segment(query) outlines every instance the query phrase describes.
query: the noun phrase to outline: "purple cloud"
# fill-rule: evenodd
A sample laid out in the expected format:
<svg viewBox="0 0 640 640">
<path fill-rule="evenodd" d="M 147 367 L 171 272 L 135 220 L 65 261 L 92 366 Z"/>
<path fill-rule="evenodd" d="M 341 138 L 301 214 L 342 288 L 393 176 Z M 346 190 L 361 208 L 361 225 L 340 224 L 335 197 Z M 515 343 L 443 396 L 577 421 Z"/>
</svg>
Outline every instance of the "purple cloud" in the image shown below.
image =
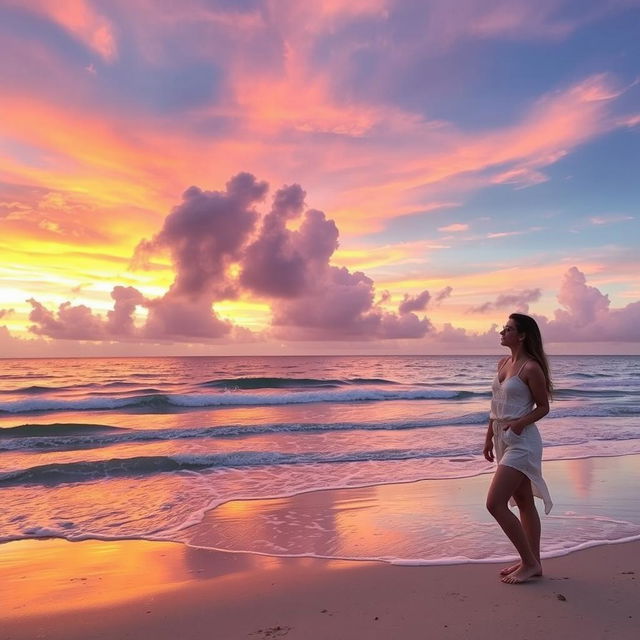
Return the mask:
<svg viewBox="0 0 640 640">
<path fill-rule="evenodd" d="M 374 301 L 375 289 L 373 281 L 361 272 L 351 273 L 348 269 L 331 265 L 330 260 L 338 245 L 339 232 L 333 220 L 329 220 L 321 210 L 309 209 L 304 213 L 302 222 L 297 230 L 287 229 L 287 222 L 298 218 L 302 213 L 306 194 L 298 184 L 281 188 L 275 195 L 272 209 L 264 218 L 258 237 L 247 248 L 242 262 L 241 285 L 251 293 L 271 299 L 273 316 L 272 323 L 276 336 L 285 339 L 327 340 L 420 337 L 432 328 L 428 320 L 419 318 L 407 308 L 401 317 L 383 312 Z M 418 300 L 406 304 L 417 308 L 424 308 L 425 291 Z"/>
<path fill-rule="evenodd" d="M 450 297 L 451 293 L 452 293 L 453 289 L 451 286 L 447 286 L 435 295 L 435 303 L 439 303 Z"/>
<path fill-rule="evenodd" d="M 399 306 L 399 314 L 406 314 L 412 312 L 425 310 L 431 298 L 430 291 L 426 290 L 414 297 L 405 294 L 403 300 Z"/>
<path fill-rule="evenodd" d="M 217 300 L 236 298 L 240 290 L 271 302 L 274 333 L 283 338 L 322 340 L 419 338 L 433 329 L 430 321 L 414 314 L 427 306 L 431 296 L 427 290 L 414 297 L 405 296 L 398 314 L 385 312 L 380 303 L 390 298 L 387 291 L 376 304 L 374 281 L 361 272 L 350 272 L 347 268 L 331 265 L 330 260 L 338 245 L 339 233 L 334 221 L 327 218 L 321 210 L 309 209 L 303 213 L 306 193 L 298 184 L 284 186 L 275 193 L 271 210 L 264 217 L 257 236 L 251 239 L 259 215 L 254 207 L 265 196 L 268 186 L 250 174 L 242 172 L 228 182 L 224 192 L 206 191 L 192 186 L 183 193 L 183 200 L 167 217 L 160 232 L 150 240 L 141 240 L 136 249 L 133 261 L 142 266 L 158 251 L 169 251 L 175 270 L 175 278 L 168 291 L 159 298 L 147 299 L 134 287 L 115 286 L 111 294 L 114 305 L 105 318 L 95 314 L 86 306 L 64 302 L 55 313 L 32 299 L 32 333 L 55 338 L 92 340 L 140 338 L 145 339 L 207 340 L 226 336 L 244 340 L 252 338 L 252 333 L 218 317 L 212 306 Z M 137 306 L 147 307 L 148 315 L 145 325 L 136 329 L 134 318 Z M 289 229 L 287 224 L 302 217 L 298 229 Z M 231 276 L 233 265 L 237 266 L 238 277 Z"/>
<path fill-rule="evenodd" d="M 74 306 L 68 301 L 60 304 L 56 313 L 49 310 L 36 300 L 32 298 L 26 301 L 32 305 L 32 310 L 29 315 L 29 319 L 34 323 L 29 329 L 33 334 L 60 339 L 89 340 L 101 340 L 106 338 L 105 323 L 101 316 L 93 314 L 90 308 L 85 305 L 78 305 Z"/>
<path fill-rule="evenodd" d="M 537 301 L 541 295 L 541 289 L 535 288 L 512 293 L 499 295 L 493 302 L 488 302 L 470 309 L 471 313 L 483 313 L 489 311 L 508 308 L 514 311 L 524 313 L 528 313 L 529 307 L 529 303 Z"/>
<path fill-rule="evenodd" d="M 142 334 L 145 338 L 156 339 L 178 339 L 182 340 L 192 338 L 205 340 L 219 338 L 229 334 L 233 325 L 228 321 L 219 319 L 211 306 L 211 299 L 207 296 L 200 299 L 190 298 L 183 298 L 167 293 L 166 295 L 148 302 L 149 314 L 145 325 L 142 330 Z"/>
<path fill-rule="evenodd" d="M 145 337 L 153 338 L 202 339 L 222 337 L 230 333 L 233 325 L 228 321 L 219 319 L 212 306 L 215 301 L 237 297 L 237 284 L 228 274 L 229 265 L 240 260 L 259 215 L 254 207 L 266 194 L 268 187 L 267 182 L 259 182 L 250 173 L 239 173 L 227 183 L 225 192 L 203 191 L 197 187 L 191 187 L 184 192 L 182 204 L 176 206 L 165 220 L 162 230 L 150 241 L 144 240 L 138 245 L 134 259 L 138 262 L 144 262 L 154 253 L 163 249 L 170 251 L 176 273 L 174 281 L 164 296 L 148 302 L 149 314 L 142 332 Z M 282 202 L 281 207 L 286 210 L 287 204 Z"/>
<path fill-rule="evenodd" d="M 118 285 L 111 291 L 111 296 L 114 301 L 114 306 L 113 310 L 107 312 L 107 319 L 105 327 L 107 333 L 116 336 L 132 336 L 135 331 L 133 315 L 137 306 L 145 304 L 145 299 L 141 292 L 132 286 L 125 287 Z"/>
<path fill-rule="evenodd" d="M 294 299 L 275 301 L 273 307 L 274 312 L 273 323 L 278 337 L 295 340 L 322 340 L 414 338 L 423 337 L 431 328 L 431 323 L 425 318 L 421 320 L 413 313 L 398 315 L 384 312 L 374 304 L 375 290 L 373 281 L 362 272 L 351 273 L 347 268 L 326 265 L 324 269 L 318 271 L 308 290 Z"/>
<path fill-rule="evenodd" d="M 286 228 L 286 221 L 299 217 L 303 210 L 305 193 L 298 184 L 284 187 L 276 192 L 271 211 L 264 217 L 259 236 L 247 249 L 244 257 L 240 283 L 246 288 L 258 294 L 279 298 L 291 298 L 300 295 L 307 287 L 308 280 L 313 277 L 313 270 L 317 263 L 318 254 L 322 255 L 323 247 L 329 246 L 328 256 L 332 253 L 337 245 L 337 229 L 332 221 L 326 221 L 322 212 L 307 211 L 303 223 L 298 231 L 292 231 Z"/>
<path fill-rule="evenodd" d="M 560 310 L 555 313 L 557 321 L 568 320 L 580 326 L 585 326 L 607 315 L 609 311 L 610 301 L 608 296 L 601 293 L 597 288 L 586 285 L 586 276 L 574 266 L 567 271 L 563 279 L 562 285 L 557 297 L 560 304 L 565 307 L 566 311 Z"/>
<path fill-rule="evenodd" d="M 241 251 L 255 225 L 258 215 L 253 206 L 265 197 L 268 186 L 266 182 L 258 182 L 254 176 L 248 173 L 239 173 L 226 184 L 226 192 L 204 191 L 194 185 L 184 192 L 182 204 L 175 207 L 165 220 L 162 230 L 150 240 L 142 240 L 136 249 L 135 259 L 142 263 L 152 254 L 165 248 L 170 251 L 176 272 L 175 279 L 170 289 L 171 298 L 178 297 L 198 298 L 207 294 L 212 300 L 228 298 L 233 290 L 225 271 L 231 262 L 238 259 Z"/>
</svg>

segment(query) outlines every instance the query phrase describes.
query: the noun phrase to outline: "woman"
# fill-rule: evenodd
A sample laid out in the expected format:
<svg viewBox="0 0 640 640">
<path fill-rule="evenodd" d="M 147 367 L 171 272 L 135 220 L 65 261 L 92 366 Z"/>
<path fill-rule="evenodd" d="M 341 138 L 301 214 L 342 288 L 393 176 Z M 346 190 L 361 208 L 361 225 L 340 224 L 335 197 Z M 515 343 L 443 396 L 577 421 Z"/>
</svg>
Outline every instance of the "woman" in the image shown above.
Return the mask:
<svg viewBox="0 0 640 640">
<path fill-rule="evenodd" d="M 542 441 L 535 422 L 547 414 L 552 387 L 547 359 L 544 353 L 540 331 L 534 319 L 524 314 L 512 313 L 500 333 L 502 345 L 511 349 L 511 355 L 501 358 L 492 388 L 491 412 L 483 454 L 488 461 L 494 461 L 494 447 L 498 466 L 487 496 L 487 508 L 515 547 L 521 561 L 500 571 L 502 582 L 514 584 L 524 582 L 542 574 L 540 555 L 540 521 L 534 502 L 534 495 L 543 499 L 546 513 L 551 510 L 552 502 L 541 473 Z M 520 520 L 509 510 L 508 502 L 518 505 Z"/>
</svg>

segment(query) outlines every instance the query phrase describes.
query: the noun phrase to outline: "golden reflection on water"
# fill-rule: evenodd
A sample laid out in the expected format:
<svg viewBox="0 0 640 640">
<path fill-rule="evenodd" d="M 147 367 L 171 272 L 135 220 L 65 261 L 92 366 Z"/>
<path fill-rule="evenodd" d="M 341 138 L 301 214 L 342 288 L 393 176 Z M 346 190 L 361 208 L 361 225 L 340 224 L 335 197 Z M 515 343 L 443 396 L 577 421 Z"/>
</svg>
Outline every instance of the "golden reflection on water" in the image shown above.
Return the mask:
<svg viewBox="0 0 640 640">
<path fill-rule="evenodd" d="M 573 492 L 579 497 L 585 499 L 589 497 L 592 491 L 592 486 L 594 478 L 594 460 L 588 458 L 579 460 L 569 460 L 566 462 L 567 476 L 570 481 Z"/>
<path fill-rule="evenodd" d="M 481 520 L 483 516 L 487 477 L 463 481 L 455 480 L 384 485 L 360 488 L 318 491 L 281 498 L 258 500 L 238 500 L 223 504 L 207 513 L 203 521 L 184 533 L 189 544 L 212 548 L 290 555 L 311 554 L 326 557 L 356 558 L 393 557 L 417 539 L 425 540 L 427 548 L 440 541 L 447 542 L 462 528 L 466 527 L 471 513 Z"/>
</svg>

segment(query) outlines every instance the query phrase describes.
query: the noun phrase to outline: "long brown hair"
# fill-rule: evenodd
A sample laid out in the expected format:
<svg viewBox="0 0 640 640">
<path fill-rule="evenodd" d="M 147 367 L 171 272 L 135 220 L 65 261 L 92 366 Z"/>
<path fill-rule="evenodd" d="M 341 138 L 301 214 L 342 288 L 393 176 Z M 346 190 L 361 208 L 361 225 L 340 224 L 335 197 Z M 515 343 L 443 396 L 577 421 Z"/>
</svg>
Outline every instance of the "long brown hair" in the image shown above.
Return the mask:
<svg viewBox="0 0 640 640">
<path fill-rule="evenodd" d="M 539 364 L 545 377 L 547 391 L 550 397 L 553 391 L 553 386 L 547 357 L 544 351 L 541 333 L 537 323 L 533 318 L 527 315 L 518 313 L 512 313 L 508 317 L 513 320 L 519 334 L 524 334 L 523 346 L 529 356 Z"/>
</svg>

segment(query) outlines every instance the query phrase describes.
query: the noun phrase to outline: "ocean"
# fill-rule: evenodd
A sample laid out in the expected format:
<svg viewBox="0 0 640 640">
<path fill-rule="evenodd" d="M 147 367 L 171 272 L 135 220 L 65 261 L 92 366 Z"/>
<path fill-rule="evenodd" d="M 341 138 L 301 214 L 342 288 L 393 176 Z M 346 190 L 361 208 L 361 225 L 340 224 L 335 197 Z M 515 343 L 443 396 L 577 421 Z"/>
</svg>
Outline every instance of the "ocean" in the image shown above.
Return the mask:
<svg viewBox="0 0 640 640">
<path fill-rule="evenodd" d="M 484 496 L 494 467 L 481 456 L 497 356 L 329 357 L 194 357 L 102 359 L 3 359 L 0 383 L 0 542 L 32 538 L 164 540 L 223 550 L 283 555 L 368 559 L 414 564 L 491 561 L 513 554 L 484 507 Z M 551 516 L 543 518 L 543 552 L 547 557 L 591 545 L 640 538 L 640 513 L 635 492 L 640 476 L 636 455 L 640 453 L 640 356 L 558 356 L 550 358 L 555 391 L 550 414 L 538 424 L 545 448 L 544 473 L 555 503 Z M 565 461 L 582 460 L 572 467 Z"/>
</svg>

